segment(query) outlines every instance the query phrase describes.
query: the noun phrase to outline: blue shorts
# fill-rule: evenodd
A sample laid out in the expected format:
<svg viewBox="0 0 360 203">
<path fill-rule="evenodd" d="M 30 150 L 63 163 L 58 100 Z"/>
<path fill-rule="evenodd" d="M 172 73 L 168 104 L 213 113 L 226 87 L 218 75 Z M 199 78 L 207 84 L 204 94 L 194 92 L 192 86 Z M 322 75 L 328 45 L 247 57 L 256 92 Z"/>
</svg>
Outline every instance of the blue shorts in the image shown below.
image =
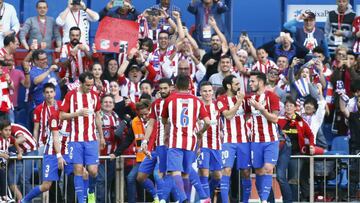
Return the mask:
<svg viewBox="0 0 360 203">
<path fill-rule="evenodd" d="M 224 143 L 222 146 L 222 153 L 223 167 L 226 168 L 233 168 L 234 162 L 236 157 L 236 161 L 237 165 L 236 164 L 237 169 L 249 169 L 251 166 L 251 156 L 250 143 Z"/>
<path fill-rule="evenodd" d="M 68 145 L 69 156 L 71 161 L 71 163 L 75 164 L 90 165 L 98 165 L 99 163 L 99 145 L 97 141 L 92 141 L 88 142 L 69 142 Z"/>
<path fill-rule="evenodd" d="M 194 161 L 195 153 L 194 151 L 187 150 L 176 148 L 170 148 L 168 149 L 167 158 L 167 171 L 171 171 L 169 172 L 176 171 L 180 171 L 186 174 L 188 174 L 190 173 L 193 161 Z"/>
<path fill-rule="evenodd" d="M 263 167 L 265 163 L 276 165 L 279 153 L 279 143 L 280 142 L 277 141 L 273 142 L 267 142 L 259 143 L 255 142 L 251 143 L 251 144 L 252 164 L 255 169 Z"/>
<path fill-rule="evenodd" d="M 159 166 L 159 170 L 161 173 L 165 173 L 167 168 L 166 165 L 167 167 L 167 153 L 168 149 L 167 146 L 163 145 L 164 146 L 157 146 L 155 152 L 156 150 L 157 156 L 157 162 Z"/>
<path fill-rule="evenodd" d="M 139 167 L 138 172 L 141 172 L 149 175 L 153 173 L 155 166 L 157 162 L 157 153 L 153 151 L 151 154 L 152 158 L 153 159 L 150 159 L 146 156 L 144 160 L 141 162 Z"/>
<path fill-rule="evenodd" d="M 66 155 L 63 155 L 63 159 L 65 160 L 66 164 L 64 167 L 64 173 L 67 175 L 71 175 L 69 174 L 73 173 L 74 169 L 73 168 L 73 164 L 71 162 L 70 158 L 68 154 L 64 154 Z"/>
<path fill-rule="evenodd" d="M 221 150 L 217 150 L 205 148 L 201 148 L 200 151 L 201 152 L 197 159 L 198 164 L 198 168 L 203 169 L 209 169 L 212 171 L 221 170 L 222 168 L 222 163 Z"/>
<path fill-rule="evenodd" d="M 44 155 L 43 162 L 42 173 L 43 177 L 43 181 L 57 181 L 59 180 L 59 176 L 58 171 L 59 171 L 58 166 L 58 160 L 56 156 L 57 155 Z"/>
</svg>

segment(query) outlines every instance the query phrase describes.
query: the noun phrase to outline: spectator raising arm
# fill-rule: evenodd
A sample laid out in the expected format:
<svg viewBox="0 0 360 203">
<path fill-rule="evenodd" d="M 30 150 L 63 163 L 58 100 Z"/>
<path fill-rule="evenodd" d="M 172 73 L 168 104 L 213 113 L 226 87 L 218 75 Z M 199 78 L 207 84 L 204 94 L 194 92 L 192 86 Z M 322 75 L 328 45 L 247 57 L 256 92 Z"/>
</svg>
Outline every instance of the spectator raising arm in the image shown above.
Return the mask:
<svg viewBox="0 0 360 203">
<path fill-rule="evenodd" d="M 209 18 L 209 23 L 212 28 L 213 28 L 215 32 L 219 37 L 221 41 L 222 47 L 222 53 L 227 53 L 228 51 L 228 45 L 225 35 L 221 32 L 216 23 L 215 19 L 212 17 Z"/>
</svg>

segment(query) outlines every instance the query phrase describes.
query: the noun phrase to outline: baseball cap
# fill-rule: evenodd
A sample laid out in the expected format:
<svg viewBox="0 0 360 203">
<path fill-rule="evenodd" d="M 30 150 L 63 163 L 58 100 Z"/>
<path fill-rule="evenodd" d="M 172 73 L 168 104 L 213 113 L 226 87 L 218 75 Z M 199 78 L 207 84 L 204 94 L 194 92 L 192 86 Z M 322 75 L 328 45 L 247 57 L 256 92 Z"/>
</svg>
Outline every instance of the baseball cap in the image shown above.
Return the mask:
<svg viewBox="0 0 360 203">
<path fill-rule="evenodd" d="M 128 69 L 129 72 L 134 69 L 138 70 L 136 71 L 141 71 L 141 67 L 135 64 L 131 65 Z"/>
<path fill-rule="evenodd" d="M 314 14 L 311 10 L 307 10 L 304 12 L 307 16 L 306 20 L 307 19 L 315 19 L 316 17 L 315 12 Z"/>
<path fill-rule="evenodd" d="M 82 0 L 72 0 L 72 5 L 80 5 L 81 1 Z"/>
</svg>

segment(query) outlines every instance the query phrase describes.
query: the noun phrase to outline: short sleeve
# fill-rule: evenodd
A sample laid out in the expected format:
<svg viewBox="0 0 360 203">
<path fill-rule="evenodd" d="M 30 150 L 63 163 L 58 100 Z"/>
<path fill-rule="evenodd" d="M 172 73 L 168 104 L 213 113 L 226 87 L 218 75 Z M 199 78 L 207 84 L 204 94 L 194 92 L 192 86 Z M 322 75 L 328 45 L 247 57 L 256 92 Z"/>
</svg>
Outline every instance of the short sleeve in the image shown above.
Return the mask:
<svg viewBox="0 0 360 203">
<path fill-rule="evenodd" d="M 163 108 L 161 116 L 163 118 L 168 118 L 169 117 L 168 108 L 169 102 L 172 101 L 168 98 L 169 99 L 166 99 L 163 105 Z"/>
<path fill-rule="evenodd" d="M 101 110 L 101 104 L 99 99 L 98 98 L 100 98 L 97 93 L 93 92 L 95 93 L 93 93 L 96 98 L 97 98 L 96 100 L 95 109 L 94 107 L 95 111 L 96 112 L 97 112 Z"/>
<path fill-rule="evenodd" d="M 228 101 L 227 103 L 226 98 L 228 97 L 222 96 L 221 97 L 220 96 L 216 102 L 216 106 L 217 108 L 220 112 L 221 113 L 225 111 L 226 110 L 228 110 Z"/>
<path fill-rule="evenodd" d="M 275 111 L 279 111 L 280 109 L 280 100 L 278 96 L 271 92 L 269 92 L 269 95 L 268 93 L 270 107 L 269 111 L 271 112 Z"/>
<path fill-rule="evenodd" d="M 65 96 L 65 98 L 64 98 L 62 103 L 59 108 L 61 112 L 62 111 L 68 113 L 69 113 L 70 107 L 70 100 L 72 93 L 73 92 L 68 92 Z"/>
<path fill-rule="evenodd" d="M 200 110 L 199 115 L 200 119 L 205 119 L 203 118 L 209 117 L 209 114 L 205 107 L 204 103 L 202 101 L 198 101 L 200 102 Z"/>
</svg>

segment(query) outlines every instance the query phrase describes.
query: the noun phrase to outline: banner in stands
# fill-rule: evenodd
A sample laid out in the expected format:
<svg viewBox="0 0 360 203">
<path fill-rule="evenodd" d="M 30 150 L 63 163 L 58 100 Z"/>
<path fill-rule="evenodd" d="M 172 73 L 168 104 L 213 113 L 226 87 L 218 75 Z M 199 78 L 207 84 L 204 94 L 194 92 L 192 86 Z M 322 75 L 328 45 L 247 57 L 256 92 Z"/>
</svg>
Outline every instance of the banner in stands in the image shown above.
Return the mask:
<svg viewBox="0 0 360 203">
<path fill-rule="evenodd" d="M 121 53 L 126 52 L 132 48 L 136 47 L 137 41 L 138 39 L 139 25 L 137 22 L 108 17 L 106 17 L 100 21 L 97 32 L 96 31 L 95 42 L 97 49 L 103 51 L 108 52 L 112 52 Z"/>
<path fill-rule="evenodd" d="M 286 22 L 295 18 L 303 12 L 307 10 L 311 10 L 316 16 L 316 22 L 320 22 L 325 23 L 328 16 L 328 13 L 332 10 L 334 10 L 338 7 L 334 4 L 335 5 L 318 5 L 300 4 L 296 4 L 298 5 L 292 4 L 288 4 L 287 7 L 287 11 Z"/>
</svg>

